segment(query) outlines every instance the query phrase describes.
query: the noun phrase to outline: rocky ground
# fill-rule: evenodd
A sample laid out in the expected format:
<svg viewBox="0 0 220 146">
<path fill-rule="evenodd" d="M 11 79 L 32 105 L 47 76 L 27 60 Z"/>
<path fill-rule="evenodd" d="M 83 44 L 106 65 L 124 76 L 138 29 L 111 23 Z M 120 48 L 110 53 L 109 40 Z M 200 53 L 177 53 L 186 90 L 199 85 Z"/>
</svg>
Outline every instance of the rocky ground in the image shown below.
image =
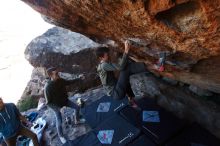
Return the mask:
<svg viewBox="0 0 220 146">
<path fill-rule="evenodd" d="M 62 144 L 59 139 L 56 128 L 55 117 L 54 113 L 48 108 L 45 106 L 41 106 L 41 108 L 33 109 L 23 113 L 24 114 L 28 114 L 32 112 L 36 112 L 39 113 L 38 118 L 41 117 L 47 121 L 47 125 L 44 131 L 43 136 L 42 143 L 46 146 L 58 146 L 62 145 Z M 90 131 L 90 127 L 87 125 L 86 124 L 74 125 L 73 119 L 74 113 L 73 109 L 67 107 L 63 107 L 61 110 L 63 122 L 62 127 L 63 127 L 63 131 L 65 135 L 68 139 L 72 140 Z M 102 88 L 98 88 L 96 89 L 92 89 L 82 94 L 76 94 L 69 99 L 75 102 L 77 98 L 82 98 L 85 102 L 86 100 L 86 104 L 90 104 L 91 102 L 96 100 L 100 98 L 104 95 L 104 92 Z M 39 105 L 41 105 L 43 104 L 45 100 L 41 99 L 40 100 Z M 70 118 L 71 123 L 67 122 L 67 119 Z"/>
</svg>

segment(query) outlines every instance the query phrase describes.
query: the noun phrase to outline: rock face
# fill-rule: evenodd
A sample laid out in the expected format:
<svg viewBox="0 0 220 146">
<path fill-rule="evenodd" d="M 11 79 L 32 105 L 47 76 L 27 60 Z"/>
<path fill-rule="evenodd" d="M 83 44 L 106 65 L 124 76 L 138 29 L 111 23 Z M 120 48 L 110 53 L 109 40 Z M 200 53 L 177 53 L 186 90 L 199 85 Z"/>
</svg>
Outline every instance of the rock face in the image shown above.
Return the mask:
<svg viewBox="0 0 220 146">
<path fill-rule="evenodd" d="M 190 92 L 189 91 L 187 87 L 175 85 L 172 85 L 172 82 L 164 82 L 160 79 L 149 73 L 145 74 L 141 73 L 143 74 L 140 74 L 134 75 L 130 77 L 130 81 L 131 85 L 136 97 L 142 98 L 144 97 L 151 98 L 155 98 L 157 101 L 159 105 L 172 112 L 176 115 L 181 118 L 186 119 L 192 122 L 196 121 L 196 122 L 200 124 L 211 132 L 219 138 L 220 138 L 220 127 L 219 123 L 220 119 L 219 112 L 220 114 L 220 107 L 216 104 L 210 101 L 206 100 L 204 100 L 200 97 Z M 199 91 L 198 89 L 197 92 Z"/>
<path fill-rule="evenodd" d="M 69 0 L 62 1 L 58 0 L 22 0 L 34 9 L 42 14 L 44 19 L 49 22 L 83 34 L 98 42 L 106 42 L 106 40 L 113 40 L 118 46 L 122 47 L 122 40 L 127 39 L 131 39 L 136 43 L 131 51 L 131 56 L 138 61 L 144 61 L 149 67 L 150 71 L 157 73 L 157 71 L 153 70 L 153 65 L 157 60 L 160 53 L 167 52 L 167 58 L 164 72 L 160 72 L 159 74 L 166 77 L 202 88 L 213 92 L 220 93 L 220 43 L 219 39 L 220 33 L 220 0 L 211 1 L 203 0 L 165 0 L 161 1 L 151 0 L 120 0 L 114 1 L 92 0 L 79 0 L 75 1 Z"/>
<path fill-rule="evenodd" d="M 73 91 L 82 91 L 96 86 L 100 84 L 96 72 L 97 59 L 94 53 L 94 48 L 100 46 L 100 45 L 96 43 L 84 36 L 59 27 L 54 27 L 42 35 L 34 39 L 27 47 L 25 53 L 26 58 L 35 68 L 33 71 L 31 79 L 26 88 L 24 94 L 37 95 L 43 95 L 43 87 L 45 83 L 46 76 L 45 68 L 52 67 L 57 67 L 62 69 L 61 77 L 68 79 L 72 79 L 77 78 L 79 74 L 84 74 L 86 78 L 85 81 L 73 85 L 70 90 Z"/>
<path fill-rule="evenodd" d="M 35 67 L 49 67 L 53 66 L 65 68 L 74 69 L 74 71 L 77 71 L 82 70 L 82 66 L 80 66 L 80 63 L 84 65 L 83 69 L 88 69 L 86 70 L 92 69 L 90 68 L 95 66 L 89 65 L 93 62 L 91 60 L 96 61 L 94 60 L 98 60 L 94 56 L 92 48 L 98 47 L 99 45 L 88 38 L 80 34 L 72 32 L 68 30 L 59 27 L 55 27 L 51 29 L 50 29 L 45 33 L 43 35 L 36 38 L 30 42 L 25 51 L 25 58 Z M 80 59 L 82 58 L 87 58 L 85 59 Z M 60 62 L 57 61 L 62 61 Z"/>
<path fill-rule="evenodd" d="M 46 74 L 44 68 L 38 67 L 36 68 L 34 68 L 32 72 L 31 78 L 26 87 L 23 93 L 22 98 L 24 98 L 28 96 L 32 97 L 33 96 L 42 97 L 43 95 L 43 88 L 46 82 L 45 83 L 46 79 L 45 81 L 47 75 Z"/>
</svg>

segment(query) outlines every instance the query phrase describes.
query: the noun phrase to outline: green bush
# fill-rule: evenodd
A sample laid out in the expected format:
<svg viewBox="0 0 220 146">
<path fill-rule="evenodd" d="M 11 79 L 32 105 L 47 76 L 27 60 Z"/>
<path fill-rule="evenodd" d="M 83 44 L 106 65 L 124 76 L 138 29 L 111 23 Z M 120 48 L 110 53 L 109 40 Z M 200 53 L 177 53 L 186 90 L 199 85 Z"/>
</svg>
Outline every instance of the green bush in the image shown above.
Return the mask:
<svg viewBox="0 0 220 146">
<path fill-rule="evenodd" d="M 38 98 L 32 97 L 28 96 L 30 97 L 26 97 L 18 101 L 17 106 L 20 112 L 23 112 L 28 110 L 32 108 L 36 108 L 38 104 Z"/>
</svg>

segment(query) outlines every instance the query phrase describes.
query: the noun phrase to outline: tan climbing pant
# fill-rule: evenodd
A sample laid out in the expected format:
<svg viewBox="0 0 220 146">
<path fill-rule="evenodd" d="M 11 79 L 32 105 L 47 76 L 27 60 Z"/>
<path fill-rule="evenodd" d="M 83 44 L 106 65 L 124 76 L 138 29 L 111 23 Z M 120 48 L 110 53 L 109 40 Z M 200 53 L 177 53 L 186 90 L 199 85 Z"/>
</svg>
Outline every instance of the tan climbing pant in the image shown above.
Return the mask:
<svg viewBox="0 0 220 146">
<path fill-rule="evenodd" d="M 5 141 L 7 145 L 8 146 L 16 146 L 16 141 L 18 136 L 20 135 L 25 136 L 29 138 L 33 141 L 34 146 L 40 146 L 38 140 L 37 135 L 28 129 L 22 126 L 21 127 L 18 131 L 16 135 L 6 140 Z"/>
</svg>

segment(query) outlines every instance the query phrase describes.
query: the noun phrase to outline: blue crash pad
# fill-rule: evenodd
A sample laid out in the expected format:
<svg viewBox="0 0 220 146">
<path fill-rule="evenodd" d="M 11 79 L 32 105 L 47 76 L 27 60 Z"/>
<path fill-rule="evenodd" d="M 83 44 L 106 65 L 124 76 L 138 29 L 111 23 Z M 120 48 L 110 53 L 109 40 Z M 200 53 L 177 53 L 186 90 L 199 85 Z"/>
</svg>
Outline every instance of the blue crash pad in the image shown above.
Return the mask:
<svg viewBox="0 0 220 146">
<path fill-rule="evenodd" d="M 122 109 L 128 105 L 128 101 L 127 98 L 125 98 L 121 100 L 114 100 L 112 97 L 108 96 L 103 96 L 102 98 L 98 100 L 87 106 L 86 106 L 81 110 L 83 115 L 86 120 L 87 123 L 93 128 L 97 127 L 98 125 L 108 118 L 115 114 Z M 110 107 L 105 107 L 108 106 Z"/>
<path fill-rule="evenodd" d="M 130 124 L 118 115 L 116 114 L 106 120 L 95 129 L 84 135 L 74 140 L 70 141 L 69 141 L 63 146 L 70 146 L 74 145 L 79 146 L 102 146 L 106 145 L 113 146 L 125 146 L 129 143 L 130 143 L 136 138 L 137 138 L 140 132 L 141 131 Z M 106 144 L 110 142 L 112 144 Z M 105 135 L 103 134 L 104 132 L 105 134 Z"/>
<path fill-rule="evenodd" d="M 102 146 L 102 145 L 97 138 L 94 132 L 92 131 L 88 133 L 79 137 L 74 140 L 72 140 L 66 141 L 68 142 L 63 145 L 65 146 Z"/>
<path fill-rule="evenodd" d="M 136 102 L 142 110 L 143 111 L 137 111 L 130 107 L 127 107 L 120 111 L 120 115 L 129 122 L 135 126 L 142 129 L 142 130 L 147 137 L 151 138 L 154 142 L 158 144 L 162 144 L 169 140 L 170 139 L 178 133 L 185 127 L 185 123 L 184 121 L 179 119 L 169 112 L 160 107 L 154 102 L 150 99 L 144 98 Z M 144 113 L 145 111 L 146 113 L 144 114 L 148 114 L 145 118 L 143 117 Z"/>
<path fill-rule="evenodd" d="M 141 136 L 136 139 L 136 140 L 129 144 L 127 145 L 130 146 L 156 146 L 156 144 L 152 142 L 149 138 L 144 135 Z"/>
<path fill-rule="evenodd" d="M 111 144 L 113 146 L 124 146 L 129 143 L 133 141 L 139 135 L 140 131 L 140 130 L 136 128 L 132 125 L 130 124 L 121 117 L 118 115 L 116 114 L 106 120 L 95 129 L 94 131 L 96 134 L 97 135 L 101 132 L 99 131 L 108 130 L 113 130 L 114 132 Z"/>
</svg>

